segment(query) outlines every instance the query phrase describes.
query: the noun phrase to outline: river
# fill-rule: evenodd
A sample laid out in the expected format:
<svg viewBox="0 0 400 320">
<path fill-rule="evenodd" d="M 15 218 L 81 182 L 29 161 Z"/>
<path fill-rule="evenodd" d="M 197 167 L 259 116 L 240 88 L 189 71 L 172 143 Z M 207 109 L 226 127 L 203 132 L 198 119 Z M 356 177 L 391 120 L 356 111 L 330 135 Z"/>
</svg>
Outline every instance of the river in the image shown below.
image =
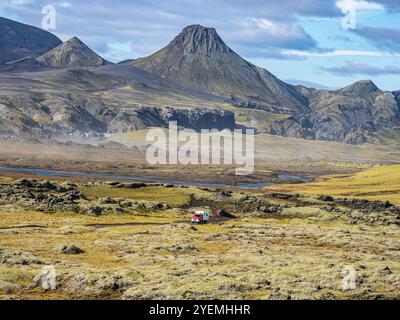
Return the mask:
<svg viewBox="0 0 400 320">
<path fill-rule="evenodd" d="M 121 175 L 110 173 L 101 173 L 87 172 L 68 170 L 57 170 L 33 168 L 3 167 L 0 166 L 0 172 L 13 172 L 24 173 L 46 177 L 58 177 L 73 176 L 104 179 L 117 180 L 160 183 L 165 184 L 170 184 L 192 186 L 215 187 L 229 187 L 251 189 L 260 189 L 275 184 L 261 182 L 253 184 L 244 184 L 232 185 L 216 183 L 201 182 L 181 180 L 149 178 L 133 176 Z M 295 180 L 304 183 L 312 182 L 312 180 L 303 177 L 284 174 L 279 174 L 278 179 L 285 181 L 290 181 Z"/>
</svg>

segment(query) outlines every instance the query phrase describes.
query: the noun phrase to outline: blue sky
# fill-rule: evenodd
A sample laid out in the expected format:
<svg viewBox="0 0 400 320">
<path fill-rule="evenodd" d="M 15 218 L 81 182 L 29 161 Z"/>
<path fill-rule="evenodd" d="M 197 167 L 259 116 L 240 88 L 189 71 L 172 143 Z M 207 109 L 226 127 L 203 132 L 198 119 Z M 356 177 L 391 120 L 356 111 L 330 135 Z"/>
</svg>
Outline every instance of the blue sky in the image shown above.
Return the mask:
<svg viewBox="0 0 400 320">
<path fill-rule="evenodd" d="M 41 0 L 0 0 L 0 16 L 40 27 L 43 16 L 42 9 L 44 5 L 52 5 L 56 8 L 57 18 L 56 30 L 49 30 L 64 40 L 76 35 L 102 56 L 114 62 L 149 55 L 169 43 L 186 25 L 195 24 L 215 27 L 220 35 L 231 48 L 248 60 L 269 70 L 283 80 L 300 81 L 319 84 L 329 88 L 342 87 L 362 79 L 371 79 L 381 88 L 387 90 L 400 90 L 400 0 L 252 0 L 163 0 L 88 0 L 84 1 L 70 0 L 55 1 Z M 355 19 L 351 20 L 351 28 L 343 28 L 342 23 L 348 12 L 355 13 Z"/>
</svg>

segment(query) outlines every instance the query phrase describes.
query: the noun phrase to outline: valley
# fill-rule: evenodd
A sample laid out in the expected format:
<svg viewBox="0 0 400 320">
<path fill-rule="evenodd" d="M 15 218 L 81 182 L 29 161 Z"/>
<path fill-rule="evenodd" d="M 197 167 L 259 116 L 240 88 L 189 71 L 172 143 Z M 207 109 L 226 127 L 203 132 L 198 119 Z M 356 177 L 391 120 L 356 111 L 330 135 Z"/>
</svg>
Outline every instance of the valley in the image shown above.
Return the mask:
<svg viewBox="0 0 400 320">
<path fill-rule="evenodd" d="M 73 142 L 38 141 L 33 139 L 6 139 L 0 142 L 0 165 L 15 167 L 0 172 L 0 296 L 4 299 L 219 299 L 397 299 L 400 285 L 398 255 L 400 213 L 398 164 L 390 165 L 399 158 L 390 147 L 372 145 L 350 146 L 334 142 L 321 142 L 261 135 L 258 147 L 255 172 L 246 178 L 233 175 L 234 168 L 227 166 L 149 166 L 144 159 L 144 135 L 141 131 L 94 141 L 88 138 L 88 144 Z M 46 291 L 41 288 L 41 273 L 44 266 L 54 268 L 57 276 L 55 289 Z M 213 212 L 207 225 L 191 225 L 193 211 L 207 208 Z M 348 267 L 356 273 L 356 288 L 349 290 L 342 286 Z M 294 177 L 282 178 L 282 174 L 309 178 L 312 183 L 303 183 Z M 53 170 L 76 170 L 78 174 L 65 174 Z M 259 183 L 269 184 L 248 188 L 242 185 Z M 187 184 L 176 184 L 170 180 L 186 180 Z M 278 138 L 287 142 L 284 146 L 275 142 Z M 298 157 L 290 157 L 297 145 Z M 38 167 L 44 170 L 25 170 Z"/>
<path fill-rule="evenodd" d="M 301 300 L 387 300 L 400 298 L 400 91 L 381 90 L 372 80 L 360 80 L 338 89 L 317 89 L 286 83 L 270 72 L 244 59 L 227 44 L 213 27 L 187 25 L 164 48 L 140 58 L 112 62 L 98 54 L 76 35 L 65 41 L 42 29 L 0 17 L 0 299 L 64 299 L 135 300 L 151 299 L 218 300 Z M 254 170 L 247 175 L 236 175 L 236 164 L 151 164 L 146 156 L 150 144 L 146 138 L 152 128 L 166 133 L 171 122 L 176 122 L 179 131 L 195 136 L 204 129 L 216 129 L 227 136 L 235 129 L 254 129 Z M 198 148 L 197 139 L 186 144 L 202 152 L 211 150 Z M 206 218 L 192 217 L 196 211 L 203 212 Z M 160 150 L 169 150 L 169 143 L 163 143 Z M 372 69 L 379 74 L 389 67 Z M 296 34 L 305 30 L 295 27 Z M 221 143 L 216 151 L 222 154 Z M 110 43 L 96 43 L 103 47 Z"/>
<path fill-rule="evenodd" d="M 354 173 L 378 164 L 399 164 L 400 152 L 390 146 L 367 145 L 353 146 L 332 142 L 313 141 L 278 137 L 260 134 L 256 136 L 255 171 L 249 176 L 238 176 L 234 174 L 236 166 L 232 165 L 149 165 L 146 159 L 146 130 L 132 133 L 113 136 L 107 139 L 86 139 L 78 138 L 75 142 L 64 139 L 59 141 L 26 139 L 3 139 L 0 143 L 0 166 L 7 167 L 34 168 L 41 169 L 73 171 L 99 174 L 136 177 L 145 179 L 176 180 L 225 184 L 226 185 L 284 183 L 288 181 L 279 181 L 278 176 L 283 174 L 313 179 L 321 175 Z"/>
</svg>

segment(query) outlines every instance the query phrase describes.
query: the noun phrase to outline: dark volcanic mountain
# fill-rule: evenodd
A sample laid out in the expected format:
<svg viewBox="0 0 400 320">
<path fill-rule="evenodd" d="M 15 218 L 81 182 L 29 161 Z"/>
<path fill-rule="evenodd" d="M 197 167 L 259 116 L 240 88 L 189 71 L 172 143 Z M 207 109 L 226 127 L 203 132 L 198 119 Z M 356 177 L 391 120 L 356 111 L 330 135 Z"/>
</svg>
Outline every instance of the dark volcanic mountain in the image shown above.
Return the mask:
<svg viewBox="0 0 400 320">
<path fill-rule="evenodd" d="M 109 64 L 111 63 L 105 60 L 94 52 L 85 44 L 81 40 L 76 37 L 74 37 L 38 58 L 37 59 L 42 65 L 50 67 L 59 67 L 63 68 L 70 67 L 94 67 Z"/>
<path fill-rule="evenodd" d="M 207 28 L 197 25 L 187 27 L 167 46 L 151 56 L 133 61 L 133 65 L 170 80 L 202 90 L 210 91 L 233 99 L 238 104 L 249 107 L 256 106 L 266 109 L 278 110 L 278 112 L 304 112 L 308 110 L 308 100 L 297 92 L 294 87 L 283 82 L 267 71 L 254 65 L 243 59 L 225 44 L 214 28 Z"/>
<path fill-rule="evenodd" d="M 0 65 L 12 61 L 27 57 L 35 58 L 49 51 L 62 43 L 62 41 L 52 34 L 41 29 L 4 18 L 0 17 Z"/>
</svg>

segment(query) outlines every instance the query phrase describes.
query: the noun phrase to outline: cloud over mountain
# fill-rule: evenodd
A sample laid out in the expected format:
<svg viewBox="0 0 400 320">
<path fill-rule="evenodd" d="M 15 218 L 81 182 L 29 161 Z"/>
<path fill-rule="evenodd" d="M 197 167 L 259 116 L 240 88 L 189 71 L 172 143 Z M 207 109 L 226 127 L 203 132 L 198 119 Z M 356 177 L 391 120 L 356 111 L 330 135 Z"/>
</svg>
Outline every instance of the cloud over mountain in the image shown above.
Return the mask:
<svg viewBox="0 0 400 320">
<path fill-rule="evenodd" d="M 390 65 L 383 67 L 373 67 L 368 64 L 353 60 L 346 61 L 346 63 L 344 66 L 334 67 L 330 67 L 322 68 L 323 70 L 339 76 L 344 76 L 349 77 L 347 76 L 362 75 L 374 76 L 385 75 L 400 75 L 400 67 L 395 65 Z"/>
<path fill-rule="evenodd" d="M 366 27 L 361 27 L 363 28 L 355 29 L 353 32 L 373 43 L 377 48 L 384 49 L 394 51 L 400 51 L 400 28 L 388 28 Z"/>
<path fill-rule="evenodd" d="M 334 57 L 339 56 L 356 57 L 361 61 L 371 63 L 367 58 L 373 56 L 391 56 L 392 61 L 387 60 L 387 65 L 395 64 L 396 54 L 400 53 L 396 20 L 396 16 L 400 10 L 400 2 L 396 0 L 305 0 L 298 1 L 284 0 L 250 0 L 245 2 L 237 0 L 170 0 L 166 1 L 146 0 L 116 0 L 112 2 L 105 0 L 65 0 L 52 3 L 57 9 L 57 29 L 51 31 L 64 41 L 76 35 L 98 54 L 108 60 L 114 62 L 147 56 L 163 46 L 186 25 L 197 24 L 216 27 L 226 43 L 239 54 L 254 63 L 258 63 L 285 78 L 303 78 L 306 73 L 310 80 L 319 75 L 311 70 L 313 66 L 299 63 L 304 60 L 326 67 L 335 67 Z M 2 0 L 0 4 L 1 15 L 39 27 L 43 16 L 41 12 L 42 7 L 50 3 L 46 0 Z M 354 31 L 341 29 L 340 24 L 344 14 L 337 3 L 347 4 L 358 3 L 355 7 L 359 10 L 366 8 L 378 11 L 366 16 L 357 10 L 357 24 L 359 28 Z M 345 84 L 332 76 L 326 80 L 328 85 L 336 87 Z M 396 89 L 392 83 L 379 78 L 378 83 L 381 87 Z M 387 19 L 384 30 L 376 28 L 378 19 Z M 347 38 L 347 42 L 340 40 Z"/>
</svg>

